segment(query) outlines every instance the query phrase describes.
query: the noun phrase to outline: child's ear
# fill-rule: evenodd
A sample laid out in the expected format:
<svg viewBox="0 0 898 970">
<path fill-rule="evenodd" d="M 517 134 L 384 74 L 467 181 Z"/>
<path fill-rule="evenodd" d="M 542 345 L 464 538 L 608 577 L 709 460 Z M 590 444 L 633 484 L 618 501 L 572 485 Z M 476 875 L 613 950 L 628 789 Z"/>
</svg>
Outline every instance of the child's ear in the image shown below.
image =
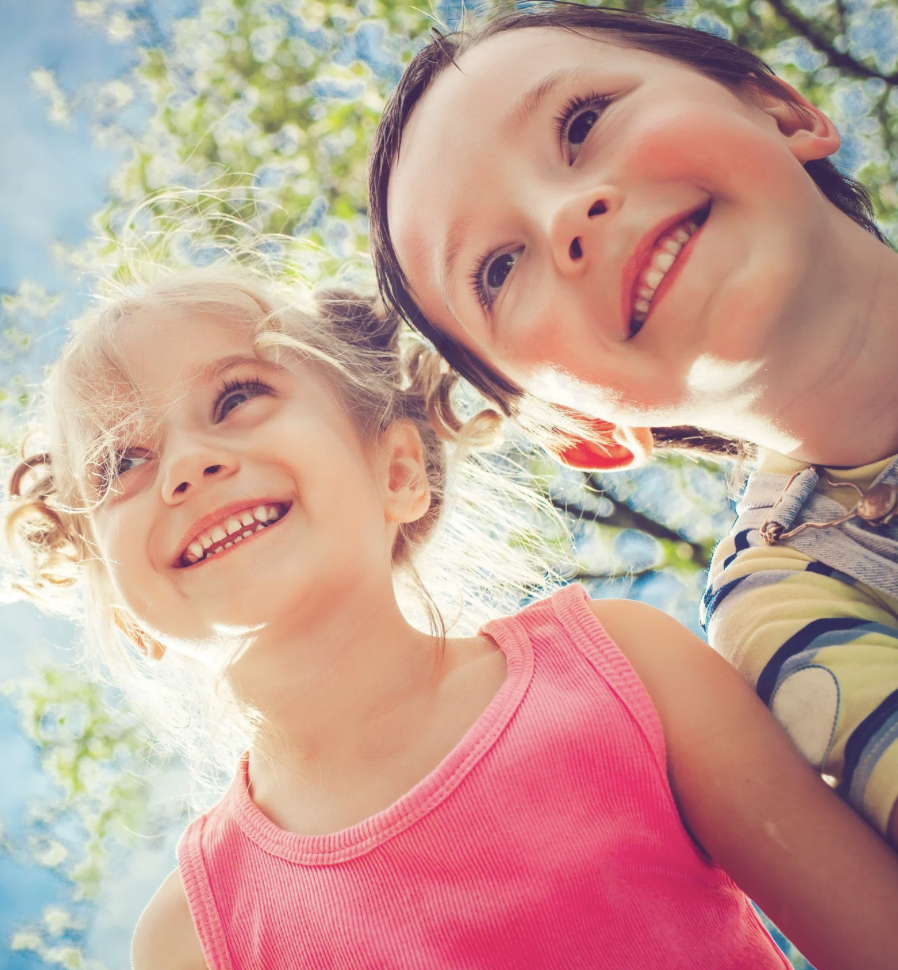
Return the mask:
<svg viewBox="0 0 898 970">
<path fill-rule="evenodd" d="M 776 122 L 780 132 L 786 139 L 793 156 L 801 163 L 825 158 L 835 153 L 840 146 L 840 136 L 834 125 L 822 111 L 810 103 L 789 84 L 777 78 L 776 83 L 784 90 L 784 94 L 792 99 L 792 103 L 752 84 L 753 98 L 756 104 Z"/>
<path fill-rule="evenodd" d="M 431 499 L 430 485 L 427 475 L 423 442 L 417 428 L 410 420 L 396 420 L 385 432 L 381 442 L 386 463 L 386 514 L 389 521 L 404 523 L 416 521 L 429 510 Z"/>
<path fill-rule="evenodd" d="M 652 429 L 620 426 L 613 423 L 579 414 L 571 410 L 567 413 L 602 438 L 601 443 L 585 438 L 575 438 L 562 447 L 549 450 L 550 455 L 563 464 L 577 469 L 589 471 L 602 471 L 621 470 L 642 465 L 651 457 L 653 446 Z"/>
<path fill-rule="evenodd" d="M 141 630 L 129 615 L 119 608 L 112 608 L 113 621 L 118 628 L 136 647 L 143 656 L 150 660 L 161 660 L 165 653 L 165 646 Z"/>
</svg>

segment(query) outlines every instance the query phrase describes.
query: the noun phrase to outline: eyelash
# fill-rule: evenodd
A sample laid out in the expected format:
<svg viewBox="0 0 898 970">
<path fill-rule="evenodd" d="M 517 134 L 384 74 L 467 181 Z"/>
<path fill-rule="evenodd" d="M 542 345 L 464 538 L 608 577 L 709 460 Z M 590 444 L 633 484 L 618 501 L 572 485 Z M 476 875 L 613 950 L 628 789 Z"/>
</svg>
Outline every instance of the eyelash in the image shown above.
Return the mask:
<svg viewBox="0 0 898 970">
<path fill-rule="evenodd" d="M 250 399 L 272 392 L 272 388 L 257 377 L 248 379 L 237 379 L 223 380 L 215 401 L 214 412 L 216 417 L 220 414 L 222 406 L 229 396 L 237 392 L 245 392 Z M 223 420 L 223 417 L 217 419 Z"/>
<path fill-rule="evenodd" d="M 484 273 L 489 263 L 498 254 L 498 250 L 487 253 L 477 261 L 474 268 L 469 275 L 469 283 L 478 302 L 483 310 L 488 311 L 491 305 L 491 301 L 485 290 L 483 283 Z"/>
<path fill-rule="evenodd" d="M 569 130 L 572 120 L 580 113 L 591 108 L 597 108 L 600 114 L 613 100 L 610 96 L 594 93 L 584 96 L 575 95 L 568 99 L 555 119 L 553 125 L 557 138 L 561 144 L 562 152 L 564 152 L 563 142 Z M 492 302 L 484 286 L 484 272 L 491 262 L 501 254 L 501 250 L 494 250 L 486 254 L 478 260 L 469 276 L 469 282 L 474 294 L 480 305 L 485 312 L 490 309 Z"/>
<path fill-rule="evenodd" d="M 575 95 L 569 98 L 554 121 L 554 127 L 558 140 L 562 141 L 568 132 L 571 122 L 576 115 L 589 108 L 598 108 L 601 113 L 613 100 L 610 96 L 593 93 L 586 96 Z"/>
</svg>

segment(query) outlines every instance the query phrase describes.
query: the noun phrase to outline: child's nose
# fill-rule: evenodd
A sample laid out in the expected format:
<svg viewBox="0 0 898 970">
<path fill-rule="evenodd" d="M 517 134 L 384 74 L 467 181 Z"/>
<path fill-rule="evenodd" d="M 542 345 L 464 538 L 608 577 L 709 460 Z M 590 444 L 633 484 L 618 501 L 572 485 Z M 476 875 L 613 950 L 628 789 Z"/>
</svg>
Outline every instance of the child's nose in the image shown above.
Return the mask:
<svg viewBox="0 0 898 970">
<path fill-rule="evenodd" d="M 177 504 L 182 501 L 195 489 L 214 480 L 227 477 L 238 470 L 239 463 L 235 456 L 227 452 L 195 447 L 191 449 L 184 449 L 178 455 L 173 455 L 163 477 L 163 499 L 170 504 Z"/>
<path fill-rule="evenodd" d="M 602 221 L 600 217 L 609 212 L 610 202 L 607 194 L 592 192 L 587 194 L 580 194 L 562 200 L 555 210 L 550 227 L 550 238 L 556 264 L 565 275 L 576 275 L 584 271 L 594 253 L 596 232 Z"/>
</svg>

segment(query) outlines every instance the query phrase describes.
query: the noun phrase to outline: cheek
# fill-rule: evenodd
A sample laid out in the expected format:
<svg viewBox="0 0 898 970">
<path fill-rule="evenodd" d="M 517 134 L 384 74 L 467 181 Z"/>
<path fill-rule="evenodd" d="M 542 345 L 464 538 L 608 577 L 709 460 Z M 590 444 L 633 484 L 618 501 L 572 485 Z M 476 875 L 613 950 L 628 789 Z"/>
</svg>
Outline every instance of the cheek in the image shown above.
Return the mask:
<svg viewBox="0 0 898 970">
<path fill-rule="evenodd" d="M 306 519 L 315 530 L 315 541 L 352 550 L 354 544 L 352 537 L 362 531 L 370 538 L 373 520 L 376 526 L 383 518 L 382 500 L 357 431 L 344 414 L 344 405 L 338 404 L 325 421 L 290 412 L 277 420 L 269 422 L 253 438 L 252 449 L 246 456 L 246 468 L 251 475 L 263 477 L 273 475 L 278 481 L 295 486 L 298 516 Z"/>
<path fill-rule="evenodd" d="M 152 578 L 148 566 L 135 556 L 133 547 L 112 545 L 106 553 L 109 572 L 113 587 L 124 603 L 135 616 L 146 615 L 148 606 L 154 599 L 150 586 Z"/>
<path fill-rule="evenodd" d="M 777 173 L 793 175 L 800 170 L 785 146 L 756 123 L 740 114 L 738 109 L 696 101 L 673 109 L 659 107 L 634 114 L 630 137 L 618 139 L 617 144 L 626 148 L 617 159 L 623 172 L 638 173 L 639 179 L 656 179 L 662 182 L 681 178 L 693 181 L 704 178 L 718 191 L 738 184 L 746 178 L 776 178 Z"/>
<path fill-rule="evenodd" d="M 497 349 L 500 359 L 510 377 L 520 380 L 539 370 L 548 360 L 569 369 L 584 354 L 591 354 L 593 349 L 581 311 L 573 303 L 567 308 L 562 307 L 559 300 L 550 306 L 533 306 L 517 315 L 513 334 Z"/>
<path fill-rule="evenodd" d="M 104 558 L 113 589 L 117 595 L 135 616 L 146 615 L 149 604 L 154 597 L 149 585 L 152 581 L 152 570 L 147 555 L 147 537 L 145 528 L 141 528 L 141 521 L 147 521 L 146 516 L 117 514 L 113 513 L 95 526 L 100 555 Z"/>
</svg>

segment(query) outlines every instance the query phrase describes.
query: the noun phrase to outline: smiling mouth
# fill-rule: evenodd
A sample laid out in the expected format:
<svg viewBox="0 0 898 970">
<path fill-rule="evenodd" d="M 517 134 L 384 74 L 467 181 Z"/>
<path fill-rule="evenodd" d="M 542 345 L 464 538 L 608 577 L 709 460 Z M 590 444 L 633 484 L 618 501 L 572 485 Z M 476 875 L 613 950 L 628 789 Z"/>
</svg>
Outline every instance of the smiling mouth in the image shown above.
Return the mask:
<svg viewBox="0 0 898 970">
<path fill-rule="evenodd" d="M 281 520 L 288 512 L 292 503 L 279 502 L 262 504 L 230 514 L 217 523 L 197 534 L 188 544 L 175 563 L 175 568 L 189 568 L 218 557 L 226 551 L 241 543 L 256 537 L 260 533 L 269 529 Z"/>
<path fill-rule="evenodd" d="M 656 294 L 664 279 L 677 264 L 683 250 L 708 218 L 711 206 L 710 202 L 661 234 L 653 245 L 636 277 L 634 285 L 629 326 L 629 337 L 635 336 L 641 329 L 651 311 Z"/>
</svg>

